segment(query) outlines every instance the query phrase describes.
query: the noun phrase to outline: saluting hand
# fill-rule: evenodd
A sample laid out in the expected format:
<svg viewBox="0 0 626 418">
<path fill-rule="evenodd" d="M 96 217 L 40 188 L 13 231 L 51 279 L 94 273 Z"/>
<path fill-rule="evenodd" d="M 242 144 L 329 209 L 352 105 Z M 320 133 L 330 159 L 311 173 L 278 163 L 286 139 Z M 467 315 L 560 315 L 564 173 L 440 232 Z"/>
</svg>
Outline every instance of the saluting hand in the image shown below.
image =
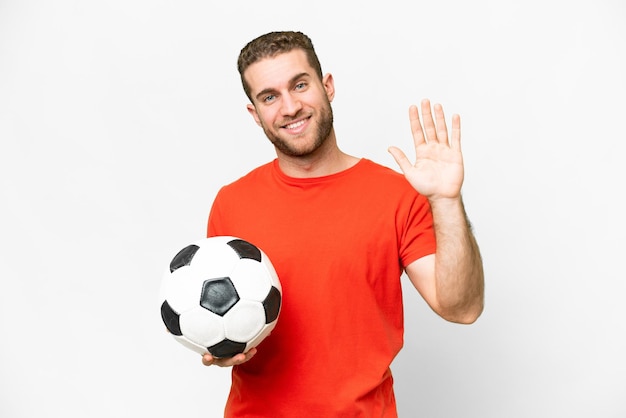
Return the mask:
<svg viewBox="0 0 626 418">
<path fill-rule="evenodd" d="M 413 105 L 409 107 L 409 116 L 415 151 L 415 164 L 411 163 L 403 151 L 396 147 L 390 146 L 389 150 L 410 184 L 421 194 L 431 201 L 442 199 L 459 198 L 464 176 L 464 170 L 460 142 L 460 116 L 456 114 L 452 117 L 451 134 L 449 138 L 442 106 L 438 104 L 434 104 L 434 119 L 431 110 L 431 104 L 427 98 L 421 101 L 421 110 L 423 122 L 423 128 L 421 123 L 417 106 Z"/>
</svg>

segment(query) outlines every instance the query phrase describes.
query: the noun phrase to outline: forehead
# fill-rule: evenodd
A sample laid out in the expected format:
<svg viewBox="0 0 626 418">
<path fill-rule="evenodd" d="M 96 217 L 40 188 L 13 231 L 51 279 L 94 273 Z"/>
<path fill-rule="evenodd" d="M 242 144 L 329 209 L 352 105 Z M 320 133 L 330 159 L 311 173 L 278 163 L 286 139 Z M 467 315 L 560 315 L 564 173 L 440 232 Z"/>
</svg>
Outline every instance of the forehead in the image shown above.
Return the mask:
<svg viewBox="0 0 626 418">
<path fill-rule="evenodd" d="M 244 76 L 250 88 L 252 95 L 260 91 L 267 89 L 278 89 L 288 84 L 295 75 L 305 73 L 312 76 L 316 73 L 309 63 L 305 52 L 299 49 L 296 49 L 288 52 L 279 54 L 273 57 L 264 58 L 250 65 L 244 72 Z"/>
</svg>

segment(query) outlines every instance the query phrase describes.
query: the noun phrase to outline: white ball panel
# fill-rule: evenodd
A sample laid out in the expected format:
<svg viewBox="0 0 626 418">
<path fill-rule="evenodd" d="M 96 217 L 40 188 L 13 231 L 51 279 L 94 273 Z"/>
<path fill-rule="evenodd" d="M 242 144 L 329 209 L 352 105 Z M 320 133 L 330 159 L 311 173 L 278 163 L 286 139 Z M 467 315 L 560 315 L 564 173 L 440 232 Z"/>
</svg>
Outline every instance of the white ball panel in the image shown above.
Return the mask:
<svg viewBox="0 0 626 418">
<path fill-rule="evenodd" d="M 239 259 L 237 253 L 230 247 L 226 243 L 234 238 L 228 237 L 213 237 L 213 238 L 200 241 L 195 243 L 200 247 L 191 262 L 190 266 L 199 274 L 208 279 L 223 277 L 228 277 Z"/>
<path fill-rule="evenodd" d="M 248 300 L 241 300 L 223 317 L 226 338 L 235 341 L 246 342 L 255 337 L 261 331 L 265 324 L 265 314 L 262 303 Z"/>
<path fill-rule="evenodd" d="M 178 269 L 171 273 L 166 273 L 164 280 L 164 292 L 165 299 L 176 312 L 181 313 L 188 311 L 199 306 L 200 299 L 203 280 L 197 273 L 189 267 L 185 266 Z"/>
<path fill-rule="evenodd" d="M 176 340 L 184 346 L 202 355 L 203 354 L 208 352 L 207 348 L 203 346 L 193 343 L 183 336 L 173 336 Z"/>
<path fill-rule="evenodd" d="M 236 265 L 230 277 L 239 295 L 243 299 L 248 299 L 258 301 L 263 301 L 267 295 L 271 287 L 270 280 L 266 270 L 263 265 L 255 260 L 247 259 L 242 259 Z"/>
<path fill-rule="evenodd" d="M 180 327 L 184 336 L 192 342 L 205 347 L 211 346 L 223 340 L 225 336 L 223 319 L 220 317 L 203 308 L 199 307 L 185 313 L 180 316 Z"/>
<path fill-rule="evenodd" d="M 271 284 L 279 290 L 282 291 L 282 289 L 280 281 L 274 267 L 269 258 L 261 249 L 263 265 L 267 271 L 268 274 L 271 281 Z"/>
<path fill-rule="evenodd" d="M 161 303 L 167 299 L 167 294 L 170 290 L 172 282 L 171 279 L 171 274 L 169 270 L 170 269 L 165 269 L 161 277 L 161 281 L 159 290 L 158 299 L 159 303 Z"/>
</svg>

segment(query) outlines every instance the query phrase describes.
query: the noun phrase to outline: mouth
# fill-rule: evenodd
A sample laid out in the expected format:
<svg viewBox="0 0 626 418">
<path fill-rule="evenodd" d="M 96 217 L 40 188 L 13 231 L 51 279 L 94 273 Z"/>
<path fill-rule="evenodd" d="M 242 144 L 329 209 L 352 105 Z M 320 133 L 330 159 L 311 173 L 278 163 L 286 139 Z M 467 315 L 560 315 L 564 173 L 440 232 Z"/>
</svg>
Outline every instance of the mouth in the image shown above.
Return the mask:
<svg viewBox="0 0 626 418">
<path fill-rule="evenodd" d="M 301 126 L 305 123 L 305 120 L 302 120 L 300 121 L 286 125 L 285 124 L 284 128 L 289 129 L 295 129 Z"/>
<path fill-rule="evenodd" d="M 296 134 L 302 132 L 305 128 L 310 118 L 310 116 L 305 118 L 294 121 L 282 126 L 282 128 L 288 131 L 293 134 Z"/>
</svg>

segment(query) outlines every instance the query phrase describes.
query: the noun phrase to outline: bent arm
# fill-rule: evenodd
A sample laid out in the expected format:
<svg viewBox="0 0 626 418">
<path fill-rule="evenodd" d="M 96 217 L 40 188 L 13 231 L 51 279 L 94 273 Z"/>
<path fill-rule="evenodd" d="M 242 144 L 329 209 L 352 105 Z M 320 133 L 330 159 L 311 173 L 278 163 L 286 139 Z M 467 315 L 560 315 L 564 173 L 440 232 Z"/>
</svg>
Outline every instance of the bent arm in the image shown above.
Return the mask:
<svg viewBox="0 0 626 418">
<path fill-rule="evenodd" d="M 436 254 L 418 259 L 406 267 L 406 272 L 412 283 L 433 310 L 444 319 L 453 322 L 467 324 L 475 322 L 482 312 L 484 303 L 484 279 L 481 255 L 467 218 L 461 197 L 453 199 L 440 199 L 431 202 L 437 246 Z"/>
</svg>

